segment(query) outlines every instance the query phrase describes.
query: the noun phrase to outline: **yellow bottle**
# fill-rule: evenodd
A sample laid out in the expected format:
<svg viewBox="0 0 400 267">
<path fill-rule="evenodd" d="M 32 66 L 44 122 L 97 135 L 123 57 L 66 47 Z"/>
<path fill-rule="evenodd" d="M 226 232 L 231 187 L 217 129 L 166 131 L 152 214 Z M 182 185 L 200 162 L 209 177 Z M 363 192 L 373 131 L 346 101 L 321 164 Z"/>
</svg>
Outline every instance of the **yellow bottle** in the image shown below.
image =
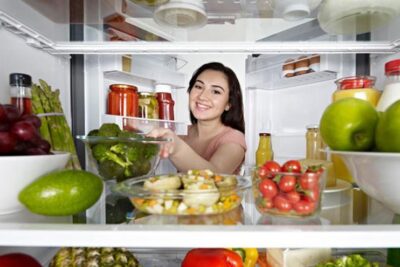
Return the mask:
<svg viewBox="0 0 400 267">
<path fill-rule="evenodd" d="M 262 166 L 265 162 L 269 160 L 273 160 L 273 152 L 271 140 L 271 134 L 269 133 L 259 133 L 259 142 L 258 147 L 256 153 L 256 166 Z"/>
<path fill-rule="evenodd" d="M 319 131 L 318 125 L 308 125 L 306 135 L 306 159 L 300 161 L 304 167 L 305 166 L 321 165 L 325 168 L 326 176 L 326 187 L 332 187 L 336 185 L 336 177 L 332 162 L 327 160 L 326 159 L 326 153 L 322 151 L 325 146 Z"/>
</svg>

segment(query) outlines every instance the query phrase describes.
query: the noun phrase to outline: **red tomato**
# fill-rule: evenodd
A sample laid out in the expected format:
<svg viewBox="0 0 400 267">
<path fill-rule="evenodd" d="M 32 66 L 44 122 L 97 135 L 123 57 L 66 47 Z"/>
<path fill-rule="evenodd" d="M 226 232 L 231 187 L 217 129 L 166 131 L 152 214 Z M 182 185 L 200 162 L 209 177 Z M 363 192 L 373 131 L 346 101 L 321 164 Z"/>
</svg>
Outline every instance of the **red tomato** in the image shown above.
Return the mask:
<svg viewBox="0 0 400 267">
<path fill-rule="evenodd" d="M 262 167 L 266 169 L 268 171 L 272 173 L 279 172 L 281 171 L 281 166 L 276 162 L 271 160 L 266 162 L 265 162 L 263 166 Z"/>
<path fill-rule="evenodd" d="M 42 266 L 36 259 L 31 256 L 27 254 L 21 253 L 8 253 L 10 254 L 1 255 L 0 258 L 0 266 L 9 267 L 22 267 L 20 266 L 27 267 L 42 267 Z"/>
<path fill-rule="evenodd" d="M 299 182 L 302 189 L 308 190 L 316 188 L 318 188 L 319 184 L 319 174 L 315 173 L 305 173 L 300 177 Z"/>
<path fill-rule="evenodd" d="M 276 186 L 275 182 L 269 179 L 263 179 L 259 184 L 259 189 L 264 198 L 268 198 L 271 199 L 275 196 L 277 195 L 278 191 L 277 184 Z"/>
<path fill-rule="evenodd" d="M 312 214 L 314 211 L 316 206 L 315 203 L 306 201 L 304 200 L 302 200 L 294 204 L 294 208 L 297 213 L 301 215 L 305 215 Z"/>
<path fill-rule="evenodd" d="M 287 199 L 282 196 L 278 195 L 273 199 L 273 203 L 274 205 L 279 211 L 286 212 L 290 211 L 292 209 L 292 205 Z"/>
<path fill-rule="evenodd" d="M 299 202 L 301 198 L 300 194 L 298 192 L 294 191 L 291 191 L 285 194 L 285 198 L 291 203 L 293 204 Z"/>
<path fill-rule="evenodd" d="M 265 168 L 263 166 L 259 168 L 257 172 L 258 177 L 262 179 L 265 179 L 269 177 L 269 171 Z"/>
<path fill-rule="evenodd" d="M 324 172 L 324 167 L 321 165 L 317 165 L 313 166 L 309 166 L 306 171 L 308 173 L 316 173 L 320 175 L 321 174 Z"/>
<path fill-rule="evenodd" d="M 299 161 L 295 160 L 289 160 L 283 164 L 282 169 L 281 167 L 282 172 L 288 172 L 301 173 L 301 165 Z"/>
<path fill-rule="evenodd" d="M 318 187 L 316 188 L 314 188 L 308 191 L 305 191 L 305 194 L 304 199 L 309 201 L 312 202 L 317 202 L 319 199 L 319 195 L 320 191 Z"/>
<path fill-rule="evenodd" d="M 262 198 L 261 205 L 262 203 L 263 208 L 270 209 L 274 208 L 273 207 L 273 204 L 272 199 L 266 198 Z"/>
<path fill-rule="evenodd" d="M 284 192 L 289 192 L 295 190 L 296 182 L 296 177 L 292 175 L 284 175 L 286 176 L 282 176 L 279 182 L 279 189 Z"/>
</svg>

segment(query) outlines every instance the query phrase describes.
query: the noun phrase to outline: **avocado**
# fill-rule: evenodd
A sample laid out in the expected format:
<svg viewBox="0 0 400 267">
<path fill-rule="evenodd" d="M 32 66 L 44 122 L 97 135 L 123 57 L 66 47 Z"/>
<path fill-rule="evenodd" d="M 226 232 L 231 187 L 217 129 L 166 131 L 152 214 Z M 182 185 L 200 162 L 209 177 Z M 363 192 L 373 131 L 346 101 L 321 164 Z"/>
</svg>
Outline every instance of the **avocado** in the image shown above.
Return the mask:
<svg viewBox="0 0 400 267">
<path fill-rule="evenodd" d="M 20 192 L 18 197 L 20 202 L 25 205 L 27 209 L 34 213 L 51 216 L 66 216 L 79 213 L 89 208 L 98 200 L 102 193 L 103 189 L 103 182 L 99 177 L 89 172 L 78 170 L 61 170 L 46 174 L 40 177 L 35 181 L 26 187 Z"/>
</svg>

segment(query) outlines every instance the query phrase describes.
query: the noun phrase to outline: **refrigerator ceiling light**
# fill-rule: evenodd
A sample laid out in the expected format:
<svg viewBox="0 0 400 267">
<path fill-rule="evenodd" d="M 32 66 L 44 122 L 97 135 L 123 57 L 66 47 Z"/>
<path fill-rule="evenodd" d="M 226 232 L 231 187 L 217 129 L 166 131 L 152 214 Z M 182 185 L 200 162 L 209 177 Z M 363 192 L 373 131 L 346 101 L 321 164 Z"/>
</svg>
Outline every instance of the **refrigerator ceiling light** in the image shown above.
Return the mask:
<svg viewBox="0 0 400 267">
<path fill-rule="evenodd" d="M 400 0 L 354 0 L 350 1 L 346 0 L 325 0 L 321 6 L 319 11 L 318 18 L 321 28 L 329 34 L 359 34 L 369 32 L 376 28 L 386 24 L 400 13 Z"/>
<path fill-rule="evenodd" d="M 183 28 L 190 29 L 199 28 L 203 26 L 207 23 L 207 16 L 203 2 L 200 0 L 171 0 L 165 4 L 160 6 L 155 10 L 154 15 L 154 19 L 159 25 L 164 26 L 178 28 Z"/>
</svg>

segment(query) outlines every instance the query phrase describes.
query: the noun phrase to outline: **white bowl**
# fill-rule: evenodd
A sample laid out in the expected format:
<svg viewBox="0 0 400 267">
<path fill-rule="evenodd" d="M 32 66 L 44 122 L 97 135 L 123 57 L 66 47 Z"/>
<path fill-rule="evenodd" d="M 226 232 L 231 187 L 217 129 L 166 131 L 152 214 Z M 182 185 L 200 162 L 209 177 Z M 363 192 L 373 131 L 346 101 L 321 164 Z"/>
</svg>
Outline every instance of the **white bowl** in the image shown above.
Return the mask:
<svg viewBox="0 0 400 267">
<path fill-rule="evenodd" d="M 328 150 L 328 153 L 336 154 L 341 156 L 358 186 L 369 196 L 383 203 L 388 208 L 397 214 L 400 214 L 400 195 L 399 191 L 400 185 L 400 153 L 359 152 L 334 151 Z"/>
<path fill-rule="evenodd" d="M 18 200 L 18 195 L 21 190 L 41 176 L 52 171 L 64 168 L 68 161 L 70 154 L 68 153 L 63 153 L 59 152 L 52 155 L 17 156 L 1 156 L 0 158 L 1 174 L 2 184 L 0 188 L 0 214 L 7 214 L 17 212 L 24 208 L 22 204 Z"/>
<path fill-rule="evenodd" d="M 322 29 L 330 34 L 359 34 L 368 32 L 387 23 L 399 15 L 400 9 L 400 1 L 398 0 L 325 0 L 321 5 L 318 16 L 318 20 Z"/>
</svg>

